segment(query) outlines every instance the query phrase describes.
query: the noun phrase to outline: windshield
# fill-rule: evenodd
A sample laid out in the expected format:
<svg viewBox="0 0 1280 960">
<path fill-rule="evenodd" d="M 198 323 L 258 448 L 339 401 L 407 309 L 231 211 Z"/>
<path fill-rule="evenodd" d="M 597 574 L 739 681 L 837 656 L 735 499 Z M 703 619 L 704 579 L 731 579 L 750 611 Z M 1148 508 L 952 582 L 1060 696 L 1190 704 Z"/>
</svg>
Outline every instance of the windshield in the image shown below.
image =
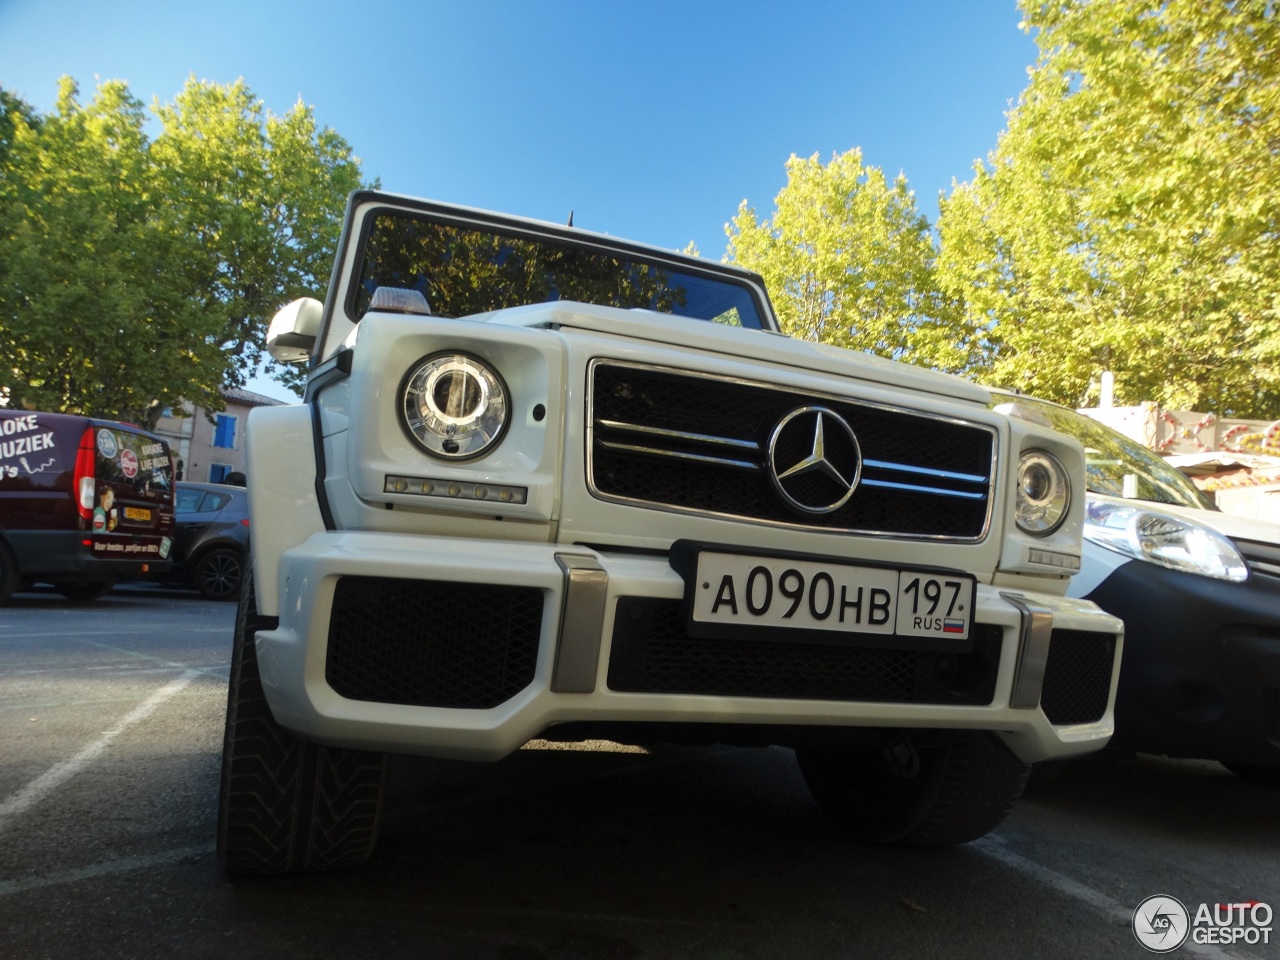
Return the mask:
<svg viewBox="0 0 1280 960">
<path fill-rule="evenodd" d="M 643 308 L 690 318 L 759 329 L 764 325 L 751 288 L 728 277 L 680 270 L 671 265 L 618 250 L 603 250 L 543 236 L 527 236 L 501 230 L 449 224 L 404 212 L 387 210 L 375 213 L 364 241 L 359 278 L 348 304 L 349 315 L 357 322 L 368 310 L 374 291 L 383 285 L 422 292 L 435 316 L 462 317 L 515 306 L 569 300 L 623 308 Z"/>
<path fill-rule="evenodd" d="M 1146 446 L 1101 423 L 1063 407 L 1026 397 L 1017 397 L 1011 404 L 1016 408 L 1027 408 L 1042 416 L 1054 429 L 1078 439 L 1086 450 L 1087 485 L 1090 492 L 1130 499 L 1136 499 L 1199 509 L 1215 509 L 1187 477 Z"/>
</svg>

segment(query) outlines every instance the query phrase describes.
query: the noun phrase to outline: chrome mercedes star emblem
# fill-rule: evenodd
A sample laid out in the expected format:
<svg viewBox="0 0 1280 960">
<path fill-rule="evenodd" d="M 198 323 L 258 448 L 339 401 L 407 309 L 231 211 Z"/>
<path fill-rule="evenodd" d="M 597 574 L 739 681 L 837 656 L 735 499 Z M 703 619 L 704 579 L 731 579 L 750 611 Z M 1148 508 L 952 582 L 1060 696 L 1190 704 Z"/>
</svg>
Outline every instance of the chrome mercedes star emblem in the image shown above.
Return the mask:
<svg viewBox="0 0 1280 960">
<path fill-rule="evenodd" d="M 851 427 L 840 415 L 824 406 L 805 406 L 790 411 L 774 427 L 769 443 L 770 476 L 776 489 L 789 505 L 802 512 L 817 515 L 831 513 L 847 503 L 859 483 L 862 462 L 859 445 Z"/>
</svg>

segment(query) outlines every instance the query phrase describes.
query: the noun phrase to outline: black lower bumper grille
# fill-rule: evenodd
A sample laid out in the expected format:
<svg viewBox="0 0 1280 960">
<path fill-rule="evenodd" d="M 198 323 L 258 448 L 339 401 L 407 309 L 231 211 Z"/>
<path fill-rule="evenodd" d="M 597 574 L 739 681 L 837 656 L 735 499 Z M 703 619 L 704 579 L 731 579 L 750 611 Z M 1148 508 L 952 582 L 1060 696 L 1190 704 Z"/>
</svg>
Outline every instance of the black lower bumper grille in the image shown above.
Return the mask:
<svg viewBox="0 0 1280 960">
<path fill-rule="evenodd" d="M 691 638 L 687 635 L 679 601 L 623 597 L 618 604 L 607 686 L 614 691 L 793 699 L 982 705 L 992 702 L 1001 649 L 1000 627 L 976 625 L 971 652 L 958 654 L 847 646 L 828 643 L 711 640 Z"/>
<path fill-rule="evenodd" d="M 421 706 L 486 709 L 506 701 L 533 682 L 542 622 L 543 592 L 534 588 L 448 582 L 344 576 L 336 586 L 330 626 L 325 678 L 337 693 L 349 699 Z"/>
<path fill-rule="evenodd" d="M 1109 634 L 1064 629 L 1053 630 L 1042 688 L 1041 706 L 1051 723 L 1059 725 L 1097 722 L 1105 713 L 1109 696 L 1115 656 L 1116 638 Z"/>
<path fill-rule="evenodd" d="M 1251 572 L 1256 575 L 1273 579 L 1280 578 L 1280 548 L 1273 544 L 1236 539 L 1232 540 L 1248 565 Z"/>
</svg>

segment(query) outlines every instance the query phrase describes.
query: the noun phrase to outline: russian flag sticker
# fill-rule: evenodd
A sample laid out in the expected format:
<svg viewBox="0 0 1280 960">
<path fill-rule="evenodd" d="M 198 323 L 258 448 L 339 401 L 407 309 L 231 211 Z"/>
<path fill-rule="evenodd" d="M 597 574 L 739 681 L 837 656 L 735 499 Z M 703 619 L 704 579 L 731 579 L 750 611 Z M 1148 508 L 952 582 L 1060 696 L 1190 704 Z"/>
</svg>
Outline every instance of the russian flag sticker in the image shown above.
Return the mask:
<svg viewBox="0 0 1280 960">
<path fill-rule="evenodd" d="M 964 620 L 944 619 L 943 624 L 943 633 L 964 633 Z"/>
</svg>

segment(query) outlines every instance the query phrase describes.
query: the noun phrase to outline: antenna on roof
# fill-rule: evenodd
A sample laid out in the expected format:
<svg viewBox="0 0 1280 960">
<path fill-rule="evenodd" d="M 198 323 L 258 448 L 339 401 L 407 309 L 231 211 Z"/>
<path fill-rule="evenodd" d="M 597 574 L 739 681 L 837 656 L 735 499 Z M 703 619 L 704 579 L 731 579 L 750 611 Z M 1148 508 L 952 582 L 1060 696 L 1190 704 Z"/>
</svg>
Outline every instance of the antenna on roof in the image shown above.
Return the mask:
<svg viewBox="0 0 1280 960">
<path fill-rule="evenodd" d="M 568 219 L 567 227 L 573 227 L 573 211 L 571 209 Z"/>
</svg>

